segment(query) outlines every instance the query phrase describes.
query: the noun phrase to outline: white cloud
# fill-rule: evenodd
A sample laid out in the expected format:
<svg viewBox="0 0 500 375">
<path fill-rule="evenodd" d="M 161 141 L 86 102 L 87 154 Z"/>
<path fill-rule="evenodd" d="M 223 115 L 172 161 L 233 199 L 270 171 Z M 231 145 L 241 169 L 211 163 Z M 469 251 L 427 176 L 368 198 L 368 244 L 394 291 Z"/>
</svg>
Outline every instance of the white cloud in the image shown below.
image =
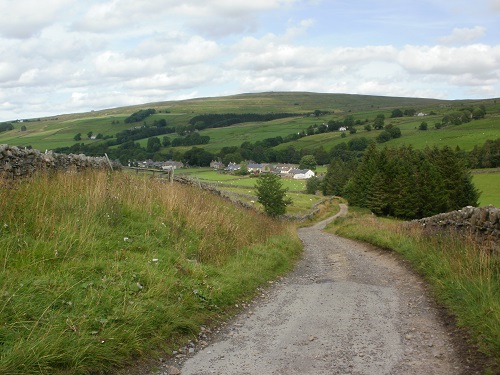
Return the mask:
<svg viewBox="0 0 500 375">
<path fill-rule="evenodd" d="M 498 74 L 500 67 L 500 46 L 491 46 L 478 44 L 457 48 L 453 47 L 435 46 L 431 47 L 425 46 L 405 46 L 399 55 L 398 61 L 408 72 L 413 73 L 438 74 L 450 75 L 472 73 L 479 77 L 497 72 Z"/>
<path fill-rule="evenodd" d="M 2 14 L 2 20 L 0 23 L 0 35 L 11 38 L 17 38 L 21 39 L 28 38 L 33 35 L 40 32 L 44 28 L 49 25 L 60 17 L 63 10 L 67 9 L 75 3 L 75 0 L 46 0 L 42 1 L 36 0 L 10 1 L 12 0 L 0 0 L 0 14 Z"/>
<path fill-rule="evenodd" d="M 111 0 L 92 5 L 81 19 L 74 23 L 75 29 L 96 32 L 106 32 L 148 24 L 153 24 L 159 20 L 163 20 L 168 26 L 175 26 L 179 28 L 191 28 L 203 33 L 204 35 L 219 36 L 254 30 L 257 24 L 256 17 L 263 12 L 293 4 L 299 0 L 257 0 L 249 1 L 213 0 L 209 2 L 202 0 L 187 0 L 183 1 L 171 0 Z"/>
<path fill-rule="evenodd" d="M 144 76 L 136 78 L 124 83 L 124 87 L 136 90 L 147 90 L 158 89 L 164 92 L 165 90 L 170 91 L 182 89 L 191 89 L 207 82 L 218 80 L 219 75 L 219 71 L 211 67 L 202 65 L 194 67 L 171 69 L 168 72 L 156 74 L 149 76 Z M 196 70 L 196 74 L 192 73 Z"/>
<path fill-rule="evenodd" d="M 147 59 L 143 59 L 136 57 L 128 57 L 123 54 L 111 51 L 107 51 L 98 55 L 95 60 L 95 70 L 101 75 L 109 78 L 113 77 L 126 79 L 143 76 L 145 74 L 152 74 L 160 72 L 166 68 L 165 61 L 161 56 L 157 56 Z"/>
<path fill-rule="evenodd" d="M 452 34 L 448 36 L 440 38 L 439 41 L 440 43 L 448 45 L 455 44 L 466 44 L 476 40 L 484 36 L 486 31 L 485 27 L 477 26 L 473 28 L 454 28 Z"/>
<path fill-rule="evenodd" d="M 354 2 L 306 0 L 262 0 L 246 1 L 224 0 L 89 0 L 85 1 L 67 0 L 0 0 L 0 10 L 4 16 L 0 25 L 0 120 L 14 118 L 101 108 L 163 100 L 246 92 L 293 90 L 450 98 L 500 96 L 500 34 L 496 26 L 500 0 L 479 0 L 473 9 L 464 8 L 465 0 L 452 3 L 432 0 L 425 1 L 425 8 L 420 2 L 404 2 L 393 7 L 381 0 L 371 1 L 362 9 L 368 22 L 360 22 L 358 5 Z"/>
</svg>

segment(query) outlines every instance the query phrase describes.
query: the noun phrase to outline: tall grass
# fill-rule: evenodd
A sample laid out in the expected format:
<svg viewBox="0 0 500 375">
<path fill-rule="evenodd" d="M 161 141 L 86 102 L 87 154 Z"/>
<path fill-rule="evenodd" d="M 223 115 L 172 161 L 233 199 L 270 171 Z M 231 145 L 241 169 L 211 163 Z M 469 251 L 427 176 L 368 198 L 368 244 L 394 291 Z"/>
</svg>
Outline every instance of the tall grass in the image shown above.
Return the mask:
<svg viewBox="0 0 500 375">
<path fill-rule="evenodd" d="M 154 355 L 155 350 L 167 350 L 181 340 L 194 336 L 200 325 L 225 313 L 239 299 L 249 296 L 258 285 L 289 269 L 300 249 L 300 242 L 290 227 L 253 212 L 236 208 L 219 198 L 196 189 L 123 174 L 108 174 L 104 172 L 90 172 L 82 174 L 43 174 L 21 183 L 0 187 L 0 374 L 105 373 L 132 362 L 136 358 Z"/>
<path fill-rule="evenodd" d="M 355 210 L 348 217 L 338 219 L 330 225 L 329 230 L 343 236 L 365 241 L 384 248 L 394 250 L 410 261 L 414 268 L 426 278 L 439 301 L 443 303 L 455 317 L 458 325 L 467 329 L 474 345 L 491 358 L 494 368 L 500 367 L 500 260 L 498 250 L 498 243 L 492 242 L 487 243 L 479 242 L 476 238 L 446 231 L 429 230 L 416 225 L 408 225 L 401 222 L 375 217 L 361 210 Z"/>
</svg>

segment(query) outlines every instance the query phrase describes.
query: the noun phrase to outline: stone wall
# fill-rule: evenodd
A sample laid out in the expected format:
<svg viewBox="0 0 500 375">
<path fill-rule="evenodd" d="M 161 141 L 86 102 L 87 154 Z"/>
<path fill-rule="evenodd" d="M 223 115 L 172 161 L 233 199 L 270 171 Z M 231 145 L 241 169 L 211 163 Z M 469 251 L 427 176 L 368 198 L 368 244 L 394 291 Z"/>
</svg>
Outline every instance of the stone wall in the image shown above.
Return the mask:
<svg viewBox="0 0 500 375">
<path fill-rule="evenodd" d="M 104 157 L 89 157 L 82 154 L 78 155 L 72 154 L 68 155 L 55 153 L 51 151 L 45 152 L 40 152 L 39 150 L 19 148 L 15 146 L 10 146 L 3 144 L 0 147 L 0 174 L 13 178 L 31 175 L 33 172 L 43 170 L 64 170 L 73 169 L 80 170 L 88 168 L 103 169 L 110 169 L 109 161 Z M 120 166 L 113 163 L 113 169 Z"/>
<path fill-rule="evenodd" d="M 432 228 L 447 228 L 459 230 L 464 230 L 487 237 L 500 238 L 500 209 L 499 209 L 491 205 L 484 207 L 478 208 L 470 206 L 466 207 L 461 210 L 438 214 L 433 216 L 413 221 L 419 223 L 424 226 Z"/>
</svg>

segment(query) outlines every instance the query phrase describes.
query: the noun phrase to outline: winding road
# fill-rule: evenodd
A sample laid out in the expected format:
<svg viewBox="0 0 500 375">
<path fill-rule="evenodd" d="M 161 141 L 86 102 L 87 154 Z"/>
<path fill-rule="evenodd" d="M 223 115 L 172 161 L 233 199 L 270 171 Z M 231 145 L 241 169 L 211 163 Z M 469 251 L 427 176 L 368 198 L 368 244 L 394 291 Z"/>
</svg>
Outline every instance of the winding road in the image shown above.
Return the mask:
<svg viewBox="0 0 500 375">
<path fill-rule="evenodd" d="M 333 217 L 311 227 L 299 229 L 299 235 L 304 244 L 304 256 L 293 272 L 277 282 L 249 307 L 235 318 L 214 338 L 210 344 L 186 359 L 180 366 L 181 375 L 227 374 L 231 375 L 248 374 L 312 374 L 371 374 L 462 374 L 467 372 L 463 367 L 438 310 L 428 298 L 422 281 L 416 276 L 392 253 L 324 232 L 325 226 Z M 339 215 L 344 215 L 348 208 L 343 204 Z"/>
</svg>

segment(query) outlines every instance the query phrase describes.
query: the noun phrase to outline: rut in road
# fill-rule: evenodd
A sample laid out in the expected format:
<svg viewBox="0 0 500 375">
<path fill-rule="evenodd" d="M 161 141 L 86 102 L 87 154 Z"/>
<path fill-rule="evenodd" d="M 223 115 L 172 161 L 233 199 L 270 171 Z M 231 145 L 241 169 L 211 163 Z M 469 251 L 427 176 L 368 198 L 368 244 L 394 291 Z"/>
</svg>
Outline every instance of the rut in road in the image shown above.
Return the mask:
<svg viewBox="0 0 500 375">
<path fill-rule="evenodd" d="M 330 219 L 311 227 L 299 229 L 299 235 L 304 244 L 304 256 L 293 272 L 272 287 L 267 297 L 259 300 L 248 310 L 236 317 L 210 345 L 186 360 L 181 369 L 181 375 L 196 374 L 285 374 L 459 374 L 467 372 L 461 366 L 446 329 L 440 320 L 438 311 L 428 299 L 422 281 L 400 263 L 393 254 L 321 231 Z M 342 204 L 340 214 L 345 214 L 347 207 Z"/>
</svg>

